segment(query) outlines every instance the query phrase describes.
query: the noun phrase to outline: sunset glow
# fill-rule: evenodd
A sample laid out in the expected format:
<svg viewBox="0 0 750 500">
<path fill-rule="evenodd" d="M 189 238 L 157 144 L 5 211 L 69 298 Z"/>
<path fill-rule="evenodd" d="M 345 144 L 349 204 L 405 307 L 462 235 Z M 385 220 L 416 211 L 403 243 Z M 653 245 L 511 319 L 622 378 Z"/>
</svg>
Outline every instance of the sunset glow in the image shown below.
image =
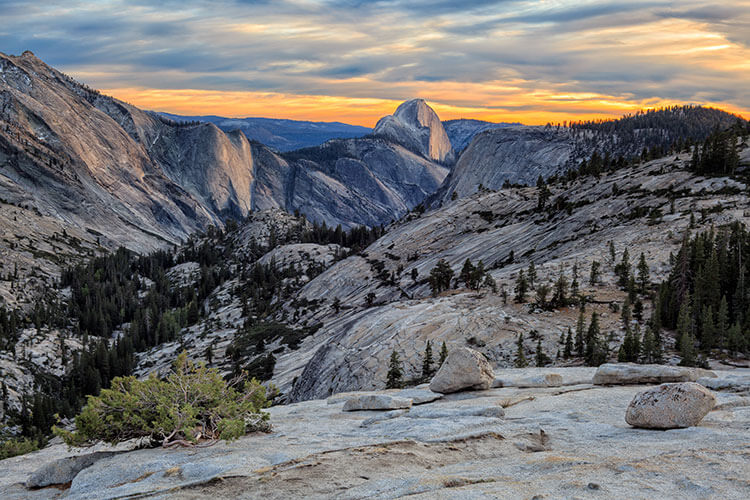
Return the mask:
<svg viewBox="0 0 750 500">
<path fill-rule="evenodd" d="M 257 116 L 343 122 L 371 126 L 407 98 L 422 97 L 429 101 L 443 119 L 466 118 L 533 124 L 618 116 L 641 109 L 683 103 L 705 104 L 750 117 L 750 35 L 750 1 L 725 2 L 718 7 L 700 1 L 631 3 L 555 1 L 545 2 L 510 1 L 428 2 L 319 0 L 205 2 L 198 0 L 181 2 L 178 9 L 114 0 L 94 3 L 0 3 L 6 21 L 0 31 L 0 50 L 9 54 L 31 49 L 41 58 L 91 86 L 140 107 L 186 115 Z"/>
</svg>

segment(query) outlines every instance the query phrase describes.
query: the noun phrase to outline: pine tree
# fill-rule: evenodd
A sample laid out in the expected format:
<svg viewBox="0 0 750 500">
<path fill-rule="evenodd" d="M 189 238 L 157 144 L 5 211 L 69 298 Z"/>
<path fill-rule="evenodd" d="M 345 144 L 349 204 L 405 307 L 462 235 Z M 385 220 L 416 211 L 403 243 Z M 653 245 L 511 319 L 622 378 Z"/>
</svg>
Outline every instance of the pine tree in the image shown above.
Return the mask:
<svg viewBox="0 0 750 500">
<path fill-rule="evenodd" d="M 575 347 L 577 356 L 581 357 L 584 355 L 585 347 L 585 323 L 584 312 L 582 308 L 579 313 L 579 316 L 576 328 Z"/>
<path fill-rule="evenodd" d="M 572 298 L 575 300 L 579 293 L 579 277 L 578 264 L 577 259 L 574 263 L 572 270 L 571 293 Z"/>
<path fill-rule="evenodd" d="M 398 353 L 394 350 L 393 350 L 390 357 L 389 366 L 389 370 L 387 374 L 387 378 L 386 389 L 397 389 L 403 387 L 403 373 Z"/>
<path fill-rule="evenodd" d="M 543 351 L 541 340 L 541 336 L 537 342 L 535 358 L 537 368 L 538 367 L 542 367 L 546 365 L 549 359 L 547 355 Z"/>
<path fill-rule="evenodd" d="M 725 296 L 722 296 L 715 324 L 715 332 L 716 346 L 723 347 L 727 345 L 726 339 L 727 340 L 729 325 L 729 321 L 728 304 Z"/>
<path fill-rule="evenodd" d="M 449 289 L 454 273 L 449 264 L 445 259 L 440 259 L 434 268 L 430 272 L 429 282 L 433 296 L 437 296 L 441 292 Z"/>
<path fill-rule="evenodd" d="M 701 334 L 700 338 L 701 346 L 706 349 L 710 349 L 715 345 L 716 329 L 713 316 L 713 307 L 709 305 L 703 307 L 701 327 Z"/>
<path fill-rule="evenodd" d="M 644 363 L 653 363 L 657 362 L 656 349 L 656 344 L 654 334 L 650 325 L 646 327 L 646 330 L 643 337 L 642 347 L 643 359 Z"/>
<path fill-rule="evenodd" d="M 597 366 L 603 362 L 603 355 L 601 347 L 600 330 L 598 319 L 598 315 L 595 310 L 592 314 L 589 327 L 586 334 L 586 361 L 589 366 Z"/>
<path fill-rule="evenodd" d="M 614 242 L 610 240 L 608 244 L 609 252 L 610 267 L 614 268 L 616 261 L 616 254 L 615 249 Z"/>
<path fill-rule="evenodd" d="M 621 308 L 621 319 L 623 323 L 623 327 L 628 330 L 632 319 L 630 302 L 629 298 L 626 298 Z"/>
<path fill-rule="evenodd" d="M 537 278 L 537 274 L 534 262 L 532 260 L 528 266 L 527 277 L 528 285 L 530 289 L 535 289 Z"/>
<path fill-rule="evenodd" d="M 515 368 L 522 368 L 528 366 L 528 363 L 525 356 L 524 351 L 523 338 L 523 334 L 519 333 L 517 341 L 517 345 L 516 356 L 514 364 Z"/>
<path fill-rule="evenodd" d="M 681 359 L 679 365 L 684 366 L 695 366 L 696 364 L 695 340 L 692 334 L 687 332 L 681 334 L 679 343 Z"/>
<path fill-rule="evenodd" d="M 567 359 L 571 357 L 573 352 L 572 332 L 570 327 L 568 327 L 565 341 L 564 354 L 564 358 Z"/>
<path fill-rule="evenodd" d="M 445 341 L 443 341 L 439 355 L 438 368 L 442 366 L 448 356 L 448 350 Z"/>
<path fill-rule="evenodd" d="M 728 349 L 732 354 L 736 354 L 745 350 L 745 340 L 742 334 L 741 328 L 739 322 L 735 322 L 729 329 L 727 335 L 727 345 Z"/>
<path fill-rule="evenodd" d="M 432 352 L 431 343 L 428 339 L 426 346 L 423 357 L 422 370 L 422 378 L 427 381 L 434 373 L 433 366 L 433 356 Z"/>
<path fill-rule="evenodd" d="M 649 267 L 645 259 L 645 256 L 643 252 L 641 252 L 637 268 L 638 272 L 638 277 L 639 291 L 642 295 L 646 293 L 650 284 Z"/>
<path fill-rule="evenodd" d="M 618 284 L 621 288 L 626 289 L 628 282 L 631 272 L 631 266 L 629 260 L 629 252 L 627 248 L 623 251 L 621 262 L 615 266 L 614 272 L 618 279 Z"/>
<path fill-rule="evenodd" d="M 475 268 L 468 257 L 465 262 L 459 275 L 458 279 L 464 283 L 467 288 L 473 289 L 474 274 Z"/>
<path fill-rule="evenodd" d="M 595 285 L 599 283 L 601 278 L 601 264 L 597 261 L 592 261 L 590 272 L 589 281 L 590 285 Z"/>
<path fill-rule="evenodd" d="M 524 274 L 523 268 L 521 269 L 518 276 L 515 287 L 515 301 L 518 303 L 524 303 L 526 300 L 526 296 L 528 289 L 528 283 Z"/>
</svg>

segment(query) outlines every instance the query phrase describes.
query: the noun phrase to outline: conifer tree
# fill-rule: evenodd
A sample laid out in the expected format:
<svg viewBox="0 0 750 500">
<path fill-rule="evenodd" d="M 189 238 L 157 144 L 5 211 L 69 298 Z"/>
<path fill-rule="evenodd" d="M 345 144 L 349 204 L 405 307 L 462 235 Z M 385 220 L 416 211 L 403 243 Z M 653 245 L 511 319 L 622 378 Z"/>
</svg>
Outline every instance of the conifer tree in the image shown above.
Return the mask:
<svg viewBox="0 0 750 500">
<path fill-rule="evenodd" d="M 581 357 L 584 355 L 585 347 L 585 323 L 584 312 L 582 308 L 579 313 L 579 316 L 576 328 L 575 347 L 577 356 Z"/>
<path fill-rule="evenodd" d="M 524 351 L 523 338 L 523 334 L 519 333 L 517 341 L 517 345 L 516 356 L 514 364 L 515 368 L 522 368 L 528 366 L 528 363 L 526 359 Z"/>
<path fill-rule="evenodd" d="M 448 356 L 448 350 L 445 341 L 443 341 L 439 355 L 438 368 L 440 368 Z"/>
<path fill-rule="evenodd" d="M 434 374 L 433 365 L 433 357 L 431 345 L 431 341 L 428 339 L 425 349 L 423 357 L 422 370 L 422 379 L 427 380 Z"/>
<path fill-rule="evenodd" d="M 735 322 L 729 329 L 727 333 L 727 346 L 730 353 L 735 354 L 742 352 L 745 348 L 745 340 L 742 334 L 741 328 L 739 322 Z"/>
<path fill-rule="evenodd" d="M 528 283 L 524 274 L 523 268 L 521 269 L 517 278 L 515 288 L 515 301 L 518 303 L 524 303 L 526 300 L 526 296 L 528 289 Z"/>
<path fill-rule="evenodd" d="M 592 261 L 590 272 L 589 281 L 590 285 L 595 285 L 599 283 L 601 278 L 601 264 L 597 261 Z"/>
<path fill-rule="evenodd" d="M 572 277 L 570 293 L 574 301 L 576 299 L 579 293 L 579 277 L 578 264 L 577 259 L 574 263 L 572 270 Z"/>
<path fill-rule="evenodd" d="M 637 269 L 638 273 L 638 277 L 639 293 L 644 294 L 646 293 L 650 284 L 649 267 L 645 259 L 645 254 L 641 252 Z"/>
<path fill-rule="evenodd" d="M 646 363 L 653 363 L 657 362 L 656 347 L 656 343 L 652 328 L 648 325 L 644 334 L 642 344 L 643 361 Z"/>
<path fill-rule="evenodd" d="M 541 340 L 541 336 L 537 342 L 535 357 L 536 365 L 538 367 L 542 367 L 546 365 L 549 359 L 547 355 L 543 351 Z"/>
<path fill-rule="evenodd" d="M 570 327 L 568 327 L 565 342 L 564 353 L 563 355 L 565 359 L 571 358 L 573 351 L 572 331 Z"/>
<path fill-rule="evenodd" d="M 464 283 L 467 288 L 473 289 L 475 267 L 474 266 L 468 257 L 465 262 L 459 275 L 458 279 Z"/>
<path fill-rule="evenodd" d="M 586 334 L 586 361 L 589 366 L 597 366 L 603 362 L 603 353 L 601 348 L 600 329 L 598 319 L 598 315 L 595 310 L 592 314 L 589 327 Z"/>
<path fill-rule="evenodd" d="M 727 340 L 729 325 L 728 304 L 725 296 L 722 296 L 715 324 L 715 334 L 716 346 L 723 347 L 727 345 L 726 339 Z"/>
<path fill-rule="evenodd" d="M 535 289 L 537 280 L 537 274 L 534 262 L 532 260 L 528 266 L 527 277 L 528 285 L 530 289 Z"/>
<path fill-rule="evenodd" d="M 403 372 L 401 367 L 400 358 L 397 352 L 393 350 L 390 357 L 389 366 L 389 370 L 387 374 L 387 378 L 386 389 L 397 389 L 403 387 Z"/>
</svg>

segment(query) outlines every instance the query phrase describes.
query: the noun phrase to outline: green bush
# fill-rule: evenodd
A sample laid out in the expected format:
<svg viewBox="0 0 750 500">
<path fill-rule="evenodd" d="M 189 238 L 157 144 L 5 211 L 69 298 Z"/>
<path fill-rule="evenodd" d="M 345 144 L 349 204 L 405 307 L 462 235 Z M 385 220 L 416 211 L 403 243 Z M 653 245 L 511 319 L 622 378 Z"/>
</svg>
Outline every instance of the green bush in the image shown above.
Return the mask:
<svg viewBox="0 0 750 500">
<path fill-rule="evenodd" d="M 38 450 L 39 446 L 37 441 L 27 438 L 10 438 L 0 443 L 0 460 L 32 452 Z"/>
<path fill-rule="evenodd" d="M 270 430 L 269 415 L 261 410 L 269 406 L 266 396 L 266 389 L 254 379 L 247 381 L 241 378 L 227 384 L 216 369 L 209 369 L 203 363 L 194 364 L 183 351 L 176 360 L 172 372 L 164 381 L 152 374 L 148 379 L 141 381 L 132 376 L 114 378 L 109 389 L 102 390 L 99 396 L 88 396 L 87 404 L 75 419 L 76 429 L 73 433 L 56 427 L 52 430 L 71 446 L 84 446 L 103 441 L 114 444 L 134 438 L 146 438 L 152 446 L 160 444 L 165 447 L 178 444 L 186 446 L 211 443 L 218 439 L 230 440 L 236 439 L 249 432 Z"/>
</svg>

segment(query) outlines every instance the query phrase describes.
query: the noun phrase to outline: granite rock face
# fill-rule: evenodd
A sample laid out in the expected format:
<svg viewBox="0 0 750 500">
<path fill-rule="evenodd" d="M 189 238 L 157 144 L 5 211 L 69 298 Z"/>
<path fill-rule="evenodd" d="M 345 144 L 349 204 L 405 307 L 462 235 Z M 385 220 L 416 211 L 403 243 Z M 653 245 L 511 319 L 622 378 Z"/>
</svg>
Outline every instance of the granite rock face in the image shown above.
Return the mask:
<svg viewBox="0 0 750 500">
<path fill-rule="evenodd" d="M 474 390 L 485 390 L 490 388 L 494 380 L 494 372 L 488 360 L 479 352 L 469 348 L 460 348 L 452 351 L 448 356 L 430 383 L 429 390 L 439 393 L 451 393 L 469 389 Z"/>
<path fill-rule="evenodd" d="M 24 485 L 28 488 L 40 488 L 55 485 L 62 485 L 71 482 L 79 472 L 100 460 L 107 458 L 115 454 L 115 452 L 96 452 L 83 455 L 63 458 L 54 461 L 43 466 L 31 475 Z"/>
<path fill-rule="evenodd" d="M 426 157 L 440 162 L 449 163 L 453 161 L 454 155 L 451 143 L 441 121 L 432 108 L 428 106 L 423 99 L 414 99 L 402 103 L 393 114 L 380 119 L 373 131 L 374 135 L 385 137 L 405 146 L 413 151 L 417 151 Z"/>
<path fill-rule="evenodd" d="M 229 218 L 242 219 L 252 211 L 277 208 L 306 215 L 309 220 L 334 226 L 378 225 L 400 217 L 437 189 L 449 170 L 437 161 L 445 162 L 451 146 L 436 114 L 426 105 L 403 107 L 397 122 L 427 138 L 405 146 L 385 136 L 331 141 L 320 146 L 283 155 L 250 140 L 239 130 L 225 133 L 212 123 L 180 123 L 105 96 L 46 65 L 29 51 L 20 56 L 0 55 L 0 198 L 12 203 L 28 205 L 43 214 L 83 228 L 101 237 L 103 246 L 125 245 L 136 251 L 148 251 L 185 240 L 188 235 L 212 225 L 220 226 Z"/>
<path fill-rule="evenodd" d="M 714 407 L 716 399 L 710 390 L 694 382 L 683 382 L 685 383 L 664 384 L 637 394 L 633 399 L 628 407 L 625 418 L 626 422 L 632 426 L 651 429 L 669 429 L 691 427 L 697 425 Z"/>
<path fill-rule="evenodd" d="M 717 377 L 714 373 L 709 370 L 697 368 L 662 365 L 644 365 L 629 363 L 609 363 L 599 366 L 593 378 L 593 383 L 599 385 L 626 384 L 645 384 L 677 382 L 694 382 L 703 377 Z"/>
</svg>

